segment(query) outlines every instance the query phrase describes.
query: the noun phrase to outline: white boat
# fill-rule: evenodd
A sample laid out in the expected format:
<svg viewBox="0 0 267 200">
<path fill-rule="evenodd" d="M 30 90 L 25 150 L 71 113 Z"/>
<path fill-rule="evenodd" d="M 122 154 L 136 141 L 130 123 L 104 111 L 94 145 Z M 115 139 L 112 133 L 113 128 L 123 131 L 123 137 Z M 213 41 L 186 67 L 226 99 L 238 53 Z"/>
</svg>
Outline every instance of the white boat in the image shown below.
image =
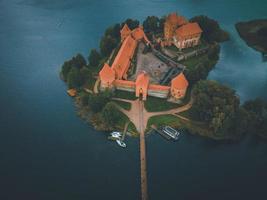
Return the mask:
<svg viewBox="0 0 267 200">
<path fill-rule="evenodd" d="M 119 132 L 112 132 L 111 135 L 114 139 L 115 138 L 120 139 L 122 136 L 123 135 Z"/>
<path fill-rule="evenodd" d="M 164 126 L 166 127 L 163 127 L 162 131 L 166 134 L 170 136 L 172 138 L 176 140 L 179 138 L 180 134 L 181 133 L 172 128 L 168 126 Z"/>
<path fill-rule="evenodd" d="M 116 140 L 117 144 L 122 147 L 125 148 L 126 146 L 126 144 L 122 141 L 119 139 L 120 140 Z"/>
</svg>

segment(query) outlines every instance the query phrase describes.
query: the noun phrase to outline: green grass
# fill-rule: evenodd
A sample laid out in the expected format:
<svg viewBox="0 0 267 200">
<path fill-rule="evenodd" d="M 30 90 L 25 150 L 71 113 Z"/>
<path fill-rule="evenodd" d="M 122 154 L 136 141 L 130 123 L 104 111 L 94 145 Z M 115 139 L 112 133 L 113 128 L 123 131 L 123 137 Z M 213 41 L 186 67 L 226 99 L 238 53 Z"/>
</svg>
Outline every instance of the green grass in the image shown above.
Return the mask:
<svg viewBox="0 0 267 200">
<path fill-rule="evenodd" d="M 117 110 L 120 116 L 120 118 L 121 120 L 117 123 L 116 128 L 120 129 L 119 130 L 119 131 L 123 131 L 124 129 L 125 124 L 129 122 L 130 121 L 128 117 L 123 113 L 121 111 Z M 135 126 L 131 121 L 128 126 L 128 132 L 130 132 L 133 136 L 137 136 L 139 135 L 137 130 Z"/>
<path fill-rule="evenodd" d="M 158 127 L 167 125 L 172 127 L 177 128 L 181 126 L 181 123 L 179 118 L 175 116 L 171 115 L 158 115 L 160 116 L 155 116 L 150 118 L 147 125 L 147 130 L 149 130 L 152 124 L 153 125 L 154 125 Z"/>
<path fill-rule="evenodd" d="M 189 70 L 194 68 L 200 63 L 208 59 L 208 55 L 206 54 L 202 54 L 200 55 L 186 59 L 186 60 L 181 61 L 181 64 L 185 65 L 187 68 L 185 69 Z"/>
<path fill-rule="evenodd" d="M 135 93 L 133 92 L 122 91 L 120 90 L 116 90 L 114 94 L 115 99 L 116 98 L 119 98 L 131 100 L 136 100 L 137 98 L 136 96 L 135 98 Z"/>
<path fill-rule="evenodd" d="M 164 47 L 172 51 L 176 52 L 180 52 L 178 48 L 174 45 L 169 46 L 166 47 Z"/>
<path fill-rule="evenodd" d="M 116 127 L 120 129 L 121 130 L 125 129 L 124 128 L 124 126 L 129 120 L 129 118 L 123 113 L 117 109 L 118 112 L 120 116 L 120 120 L 119 121 L 116 125 Z"/>
<path fill-rule="evenodd" d="M 167 102 L 166 99 L 157 98 L 155 97 L 151 97 L 149 96 L 145 102 L 144 104 L 147 111 L 150 112 L 155 112 L 168 110 L 179 107 L 179 105 L 174 103 Z"/>
<path fill-rule="evenodd" d="M 129 132 L 134 136 L 139 136 L 139 134 L 135 126 L 132 122 L 130 122 L 128 128 L 128 132 Z"/>
<path fill-rule="evenodd" d="M 113 100 L 113 102 L 114 102 L 120 106 L 121 107 L 125 109 L 126 110 L 130 110 L 131 108 L 131 104 L 130 103 L 121 101 Z"/>
</svg>

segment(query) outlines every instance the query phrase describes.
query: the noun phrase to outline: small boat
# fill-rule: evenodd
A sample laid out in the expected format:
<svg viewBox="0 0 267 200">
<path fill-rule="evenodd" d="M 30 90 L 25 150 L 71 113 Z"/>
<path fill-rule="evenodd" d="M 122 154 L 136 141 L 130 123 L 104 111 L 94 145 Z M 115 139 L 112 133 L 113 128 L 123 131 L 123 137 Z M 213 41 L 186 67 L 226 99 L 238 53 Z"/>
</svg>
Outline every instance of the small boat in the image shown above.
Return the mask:
<svg viewBox="0 0 267 200">
<path fill-rule="evenodd" d="M 119 132 L 112 132 L 110 135 L 114 138 L 120 139 L 122 136 L 123 135 Z"/>
<path fill-rule="evenodd" d="M 178 140 L 180 135 L 181 135 L 181 133 L 174 129 L 168 126 L 164 126 L 166 127 L 163 127 L 162 131 L 169 136 L 175 140 Z"/>
<path fill-rule="evenodd" d="M 117 144 L 122 147 L 125 148 L 126 146 L 126 144 L 122 141 L 119 139 L 120 140 L 116 140 Z"/>
</svg>

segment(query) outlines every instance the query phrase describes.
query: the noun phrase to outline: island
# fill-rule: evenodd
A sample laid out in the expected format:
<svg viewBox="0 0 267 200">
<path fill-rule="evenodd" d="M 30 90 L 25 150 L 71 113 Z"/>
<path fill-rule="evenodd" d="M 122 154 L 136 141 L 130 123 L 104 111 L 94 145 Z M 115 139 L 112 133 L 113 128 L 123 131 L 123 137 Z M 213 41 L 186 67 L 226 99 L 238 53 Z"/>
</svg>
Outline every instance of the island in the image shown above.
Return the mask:
<svg viewBox="0 0 267 200">
<path fill-rule="evenodd" d="M 215 81 L 206 79 L 209 73 L 215 66 L 219 59 L 220 49 L 220 43 L 230 39 L 228 33 L 221 29 L 217 21 L 202 15 L 188 19 L 176 13 L 172 13 L 159 18 L 155 16 L 148 16 L 140 26 L 139 20 L 128 19 L 121 23 L 116 24 L 107 28 L 99 44 L 99 49 L 91 49 L 87 61 L 80 53 L 62 64 L 61 77 L 67 84 L 69 96 L 74 97 L 78 115 L 98 130 L 109 131 L 117 130 L 121 131 L 125 130 L 132 136 L 140 136 L 140 142 L 142 134 L 149 134 L 152 129 L 168 125 L 174 128 L 186 130 L 190 133 L 217 139 L 227 139 L 236 140 L 241 138 L 246 134 L 254 133 L 263 138 L 267 138 L 267 103 L 259 99 L 246 102 L 241 105 L 238 97 L 234 90 Z"/>
<path fill-rule="evenodd" d="M 264 57 L 267 57 L 267 19 L 256 19 L 258 20 L 254 20 L 245 22 L 240 22 L 235 25 L 238 32 L 240 36 L 247 44 L 247 45 L 260 52 L 262 52 Z"/>
</svg>

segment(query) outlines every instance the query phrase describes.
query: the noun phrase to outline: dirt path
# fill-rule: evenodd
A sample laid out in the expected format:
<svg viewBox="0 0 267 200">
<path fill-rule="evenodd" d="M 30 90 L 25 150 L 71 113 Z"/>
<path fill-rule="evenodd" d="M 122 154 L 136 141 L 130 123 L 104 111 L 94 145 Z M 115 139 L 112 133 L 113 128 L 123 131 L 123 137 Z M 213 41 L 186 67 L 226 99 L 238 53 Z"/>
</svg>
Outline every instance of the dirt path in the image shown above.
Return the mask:
<svg viewBox="0 0 267 200">
<path fill-rule="evenodd" d="M 129 120 L 133 123 L 139 132 L 139 134 L 141 130 L 140 128 L 142 123 L 142 127 L 146 128 L 148 121 L 151 117 L 162 115 L 176 115 L 187 110 L 191 108 L 193 104 L 193 98 L 191 98 L 189 102 L 185 105 L 177 108 L 165 111 L 157 112 L 149 112 L 143 107 L 142 111 L 141 112 L 140 109 L 139 100 L 128 100 L 116 98 L 112 98 L 115 100 L 122 101 L 126 102 L 131 103 L 131 109 L 128 111 L 118 106 L 119 110 L 128 116 Z M 142 112 L 143 117 L 141 118 L 144 120 L 140 121 L 139 113 Z"/>
<path fill-rule="evenodd" d="M 94 93 L 97 94 L 99 93 L 98 88 L 98 87 L 100 83 L 100 78 L 98 78 L 95 83 L 93 90 Z"/>
</svg>

